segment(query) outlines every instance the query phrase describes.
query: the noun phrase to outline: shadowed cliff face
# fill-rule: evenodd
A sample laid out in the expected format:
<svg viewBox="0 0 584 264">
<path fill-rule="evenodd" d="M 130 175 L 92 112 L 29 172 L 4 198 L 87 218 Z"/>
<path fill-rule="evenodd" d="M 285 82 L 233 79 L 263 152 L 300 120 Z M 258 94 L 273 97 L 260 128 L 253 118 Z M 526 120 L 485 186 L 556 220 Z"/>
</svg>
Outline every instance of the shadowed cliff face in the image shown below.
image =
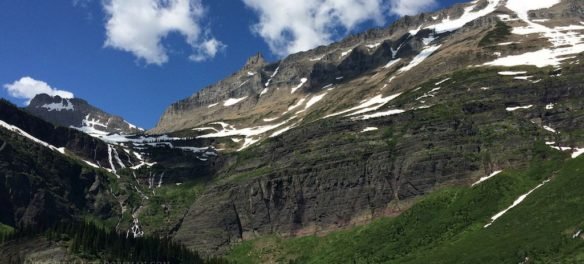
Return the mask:
<svg viewBox="0 0 584 264">
<path fill-rule="evenodd" d="M 52 226 L 56 223 L 78 218 L 84 215 L 91 215 L 101 219 L 106 219 L 114 216 L 118 213 L 117 202 L 108 190 L 110 184 L 108 177 L 105 173 L 82 166 L 79 162 L 59 153 L 55 150 L 45 147 L 11 131 L 0 128 L 0 222 L 7 225 L 20 228 L 36 228 L 40 229 Z M 46 130 L 44 134 L 49 135 L 53 130 Z M 35 126 L 38 132 L 40 125 Z"/>
<path fill-rule="evenodd" d="M 467 185 L 495 171 L 520 167 L 530 160 L 536 143 L 555 141 L 560 145 L 582 146 L 583 138 L 572 132 L 564 135 L 550 132 L 544 126 L 552 127 L 558 131 L 580 131 L 583 127 L 579 121 L 584 110 L 581 65 L 571 65 L 563 68 L 563 78 L 555 77 L 553 70 L 541 70 L 531 67 L 524 68 L 543 80 L 535 84 L 499 75 L 497 69 L 465 70 L 420 84 L 419 90 L 406 93 L 396 99 L 387 109 L 406 109 L 402 114 L 359 121 L 345 118 L 333 118 L 311 122 L 235 155 L 227 155 L 226 167 L 218 174 L 216 184 L 208 189 L 191 207 L 175 237 L 179 241 L 206 253 L 223 252 L 236 242 L 270 234 L 290 236 L 326 233 L 338 229 L 365 223 L 376 217 L 399 214 L 405 210 L 419 197 L 441 187 L 451 185 Z M 418 99 L 422 97 L 429 108 L 420 108 Z M 530 109 L 512 110 L 525 105 L 532 105 Z M 451 78 L 441 83 L 438 91 L 436 83 L 447 78 Z"/>
</svg>

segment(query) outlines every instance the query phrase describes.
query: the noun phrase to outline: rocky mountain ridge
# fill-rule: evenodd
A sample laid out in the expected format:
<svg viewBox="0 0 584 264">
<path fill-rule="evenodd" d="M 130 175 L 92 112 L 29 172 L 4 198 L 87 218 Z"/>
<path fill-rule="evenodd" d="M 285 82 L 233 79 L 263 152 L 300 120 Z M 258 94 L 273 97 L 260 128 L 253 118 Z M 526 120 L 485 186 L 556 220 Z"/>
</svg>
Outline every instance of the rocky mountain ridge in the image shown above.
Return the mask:
<svg viewBox="0 0 584 264">
<path fill-rule="evenodd" d="M 582 31 L 582 1 L 566 0 L 553 5 L 544 12 L 536 10 L 531 11 L 511 10 L 507 7 L 507 1 L 482 0 L 460 5 L 434 13 L 402 18 L 388 28 L 372 30 L 331 45 L 292 55 L 278 62 L 266 64 L 259 54 L 249 59 L 260 63 L 249 63 L 241 70 L 228 78 L 170 106 L 160 120 L 159 124 L 149 133 L 164 133 L 192 129 L 201 132 L 206 128 L 211 128 L 197 136 L 212 138 L 231 138 L 239 141 L 239 150 L 311 120 L 351 112 L 365 113 L 376 110 L 378 106 L 389 103 L 389 98 L 414 88 L 424 80 L 466 67 L 481 65 L 521 65 L 522 63 L 505 63 L 503 59 L 524 56 L 529 60 L 529 53 L 548 45 L 546 39 L 560 38 L 573 40 L 565 50 L 557 49 L 557 54 L 541 54 L 553 58 L 563 54 L 577 54 L 582 47 L 576 35 L 569 37 L 571 30 Z M 548 24 L 532 32 L 521 29 L 532 27 L 528 17 Z M 507 28 L 514 32 L 501 33 L 497 26 Z M 502 34 L 500 41 L 492 39 L 493 34 Z M 557 37 L 544 32 L 560 32 Z M 561 47 L 561 43 L 556 43 L 553 47 Z"/>
</svg>

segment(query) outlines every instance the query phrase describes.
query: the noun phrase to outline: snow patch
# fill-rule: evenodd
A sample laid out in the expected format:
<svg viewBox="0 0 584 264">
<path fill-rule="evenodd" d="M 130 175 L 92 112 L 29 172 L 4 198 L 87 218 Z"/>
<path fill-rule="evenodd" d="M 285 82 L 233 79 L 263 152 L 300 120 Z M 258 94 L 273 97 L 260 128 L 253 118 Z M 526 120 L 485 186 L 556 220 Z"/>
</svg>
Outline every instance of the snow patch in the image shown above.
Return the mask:
<svg viewBox="0 0 584 264">
<path fill-rule="evenodd" d="M 540 188 L 550 181 L 549 179 L 543 182 L 535 187 L 525 194 L 522 195 L 513 202 L 513 204 L 504 210 L 494 215 L 491 219 L 490 223 L 487 224 L 483 227 L 486 228 L 490 226 L 499 218 L 504 215 L 504 214 L 524 201 L 524 199 L 536 190 Z"/>
<path fill-rule="evenodd" d="M 422 26 L 419 26 L 418 28 L 414 30 L 410 30 L 409 33 L 412 37 L 413 36 L 417 35 L 417 34 L 422 28 Z"/>
<path fill-rule="evenodd" d="M 69 99 L 61 99 L 61 102 L 59 103 L 54 103 L 46 104 L 39 107 L 44 108 L 48 110 L 49 112 L 54 111 L 60 112 L 61 111 L 73 111 L 75 110 L 73 105 Z"/>
<path fill-rule="evenodd" d="M 302 98 L 293 105 L 289 107 L 288 108 L 288 112 L 287 110 L 284 114 L 295 109 L 299 107 L 305 102 L 306 98 L 307 97 L 303 98 Z"/>
<path fill-rule="evenodd" d="M 441 88 L 442 87 L 439 87 L 435 88 L 421 96 L 415 99 L 418 101 L 424 98 L 431 97 L 435 97 L 437 93 Z"/>
<path fill-rule="evenodd" d="M 268 137 L 270 137 L 271 138 L 276 137 L 286 132 L 294 127 L 294 125 L 290 126 L 288 126 L 280 130 L 276 131 Z"/>
<path fill-rule="evenodd" d="M 387 68 L 391 68 L 394 65 L 398 63 L 398 62 L 402 60 L 399 57 L 398 59 L 392 60 L 385 65 L 384 68 L 389 69 Z"/>
<path fill-rule="evenodd" d="M 501 170 L 497 171 L 496 171 L 485 177 L 481 177 L 479 180 L 472 184 L 473 187 L 483 182 L 488 180 L 493 177 L 501 173 L 503 171 Z"/>
<path fill-rule="evenodd" d="M 534 77 L 532 76 L 516 76 L 512 79 L 521 80 L 528 80 Z"/>
<path fill-rule="evenodd" d="M 374 49 L 380 46 L 382 43 L 377 43 L 373 44 L 369 44 L 365 46 L 370 49 Z"/>
<path fill-rule="evenodd" d="M 540 9 L 549 8 L 559 3 L 561 0 L 535 0 L 531 1 L 515 0 L 508 0 L 506 6 L 517 14 L 519 18 L 529 26 L 523 27 L 517 27 L 512 30 L 513 34 L 521 35 L 536 34 L 540 34 L 547 38 L 552 45 L 552 48 L 544 48 L 540 50 L 517 55 L 500 58 L 482 65 L 487 66 L 504 66 L 533 65 L 537 67 L 556 66 L 560 65 L 566 59 L 566 56 L 584 52 L 584 44 L 582 41 L 582 35 L 576 33 L 571 30 L 582 30 L 579 25 L 573 25 L 565 27 L 550 28 L 529 20 L 529 11 Z"/>
<path fill-rule="evenodd" d="M 500 75 L 507 76 L 511 76 L 522 75 L 528 73 L 525 71 L 502 71 L 497 73 Z"/>
<path fill-rule="evenodd" d="M 280 67 L 281 66 L 278 66 L 265 84 L 265 87 L 268 87 L 270 84 L 273 78 L 278 74 Z M 263 92 L 260 95 L 260 97 L 263 93 Z M 266 90 L 265 88 L 264 90 Z"/>
<path fill-rule="evenodd" d="M 307 78 L 302 78 L 300 84 L 293 88 L 292 88 L 291 92 L 292 94 L 297 90 L 301 88 L 308 80 Z"/>
<path fill-rule="evenodd" d="M 98 165 L 88 161 L 84 160 L 81 160 L 91 167 L 96 168 L 100 168 Z"/>
<path fill-rule="evenodd" d="M 544 129 L 550 132 L 554 133 L 558 133 L 556 130 L 548 126 L 543 126 Z"/>
<path fill-rule="evenodd" d="M 440 23 L 426 27 L 425 29 L 435 30 L 436 33 L 440 34 L 442 33 L 454 31 L 462 27 L 466 24 L 481 17 L 485 16 L 495 11 L 500 4 L 501 0 L 488 0 L 488 5 L 484 8 L 475 12 L 474 10 L 479 1 L 472 2 L 472 5 L 465 8 L 463 15 L 456 19 L 450 19 L 449 17 L 441 21 Z"/>
<path fill-rule="evenodd" d="M 322 94 L 317 96 L 314 96 L 309 100 L 307 102 L 304 109 L 306 109 L 305 110 L 309 108 L 313 105 L 317 103 L 323 99 L 326 95 L 327 94 L 326 92 Z"/>
<path fill-rule="evenodd" d="M 244 141 L 242 147 L 237 151 L 240 151 L 256 143 L 261 140 L 261 135 L 278 128 L 286 124 L 296 117 L 293 117 L 289 119 L 277 124 L 237 129 L 235 126 L 222 122 L 217 122 L 213 124 L 219 124 L 222 126 L 222 130 L 217 132 L 199 136 L 196 138 L 219 138 L 240 136 L 244 137 Z"/>
<path fill-rule="evenodd" d="M 353 113 L 349 115 L 354 115 L 374 111 L 380 108 L 384 105 L 401 95 L 400 93 L 385 97 L 381 96 L 383 95 L 378 95 L 372 98 L 363 100 L 360 105 L 338 112 L 326 116 L 323 118 L 327 118 L 340 115 L 351 113 Z"/>
<path fill-rule="evenodd" d="M 528 105 L 526 106 L 511 107 L 507 107 L 506 110 L 506 111 L 510 112 L 515 111 L 521 109 L 528 109 L 533 107 L 533 105 Z"/>
<path fill-rule="evenodd" d="M 340 58 L 341 59 L 349 54 L 354 50 L 352 49 L 345 51 L 341 53 Z"/>
<path fill-rule="evenodd" d="M 578 157 L 583 154 L 584 154 L 584 148 L 576 148 L 572 151 L 574 151 L 571 156 L 573 159 Z"/>
<path fill-rule="evenodd" d="M 280 118 L 281 117 L 276 117 L 272 118 L 264 118 L 263 121 L 266 122 L 271 122 L 276 120 Z"/>
<path fill-rule="evenodd" d="M 223 105 L 227 107 L 230 106 L 232 106 L 239 103 L 244 100 L 247 99 L 248 96 L 244 96 L 246 97 L 236 98 L 230 98 L 226 100 L 225 100 Z"/>
<path fill-rule="evenodd" d="M 260 93 L 259 97 L 260 95 L 260 97 L 267 93 L 269 90 L 268 88 L 264 88 Z"/>
<path fill-rule="evenodd" d="M 447 78 L 443 80 L 436 83 L 435 82 L 435 86 L 438 86 L 446 82 L 447 81 L 448 81 L 452 78 Z"/>
<path fill-rule="evenodd" d="M 555 108 L 553 107 L 556 106 L 552 103 L 551 103 L 547 105 L 546 105 L 545 109 L 547 110 L 551 110 Z"/>
<path fill-rule="evenodd" d="M 427 47 L 420 52 L 408 65 L 402 68 L 398 71 L 398 74 L 400 74 L 408 71 L 420 64 L 427 58 L 431 55 L 441 47 L 441 45 L 433 45 L 435 46 L 431 46 Z"/>
<path fill-rule="evenodd" d="M 394 115 L 404 113 L 405 111 L 406 110 L 396 109 L 392 109 L 394 110 L 383 111 L 357 117 L 354 119 L 360 120 L 364 120 L 381 117 Z"/>
<path fill-rule="evenodd" d="M 379 129 L 376 127 L 367 127 L 360 132 L 360 133 L 364 133 L 372 131 L 375 131 Z"/>
</svg>

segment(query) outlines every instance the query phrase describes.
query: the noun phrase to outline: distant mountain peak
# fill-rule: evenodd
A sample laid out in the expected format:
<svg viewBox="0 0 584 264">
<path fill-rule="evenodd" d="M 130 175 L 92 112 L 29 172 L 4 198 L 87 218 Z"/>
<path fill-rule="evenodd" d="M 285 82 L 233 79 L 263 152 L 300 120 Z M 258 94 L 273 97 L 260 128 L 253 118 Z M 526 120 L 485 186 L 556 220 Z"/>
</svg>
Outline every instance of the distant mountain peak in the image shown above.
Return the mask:
<svg viewBox="0 0 584 264">
<path fill-rule="evenodd" d="M 94 134 L 106 134 L 110 133 L 131 134 L 139 133 L 143 130 L 125 120 L 121 117 L 110 114 L 90 104 L 86 101 L 78 98 L 66 99 L 59 96 L 52 96 L 45 94 L 39 94 L 32 99 L 30 104 L 26 107 L 26 111 L 43 119 L 59 126 L 70 127 L 76 128 L 91 135 Z"/>
</svg>

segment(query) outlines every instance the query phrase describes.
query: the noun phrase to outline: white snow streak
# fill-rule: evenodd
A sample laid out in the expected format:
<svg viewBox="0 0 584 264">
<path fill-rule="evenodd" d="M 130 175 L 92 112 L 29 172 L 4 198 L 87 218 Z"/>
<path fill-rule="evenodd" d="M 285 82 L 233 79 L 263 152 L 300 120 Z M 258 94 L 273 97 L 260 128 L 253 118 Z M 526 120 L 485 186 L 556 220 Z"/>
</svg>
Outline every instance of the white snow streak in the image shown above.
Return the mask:
<svg viewBox="0 0 584 264">
<path fill-rule="evenodd" d="M 500 170 L 498 171 L 496 171 L 489 175 L 485 177 L 481 177 L 478 181 L 472 184 L 473 187 L 483 182 L 488 180 L 493 177 L 501 173 L 502 171 Z"/>
<path fill-rule="evenodd" d="M 390 68 L 396 64 L 401 61 L 401 58 L 396 59 L 392 60 L 385 65 L 384 68 L 388 69 L 389 68 Z"/>
<path fill-rule="evenodd" d="M 293 88 L 292 87 L 291 93 L 293 93 L 304 85 L 308 80 L 307 78 L 302 78 L 301 81 L 301 83 L 297 86 Z"/>
<path fill-rule="evenodd" d="M 533 107 L 533 105 L 528 105 L 526 106 L 511 107 L 507 107 L 506 110 L 506 111 L 510 112 L 515 111 L 521 109 L 528 109 Z"/>
<path fill-rule="evenodd" d="M 0 121 L 0 127 L 3 127 L 10 131 L 15 132 L 20 135 L 27 138 L 32 141 L 43 146 L 60 153 L 65 154 L 64 152 L 64 148 L 58 148 L 39 139 L 33 136 L 21 129 L 13 125 L 7 123 L 1 120 Z"/>
<path fill-rule="evenodd" d="M 400 93 L 385 97 L 381 96 L 383 95 L 378 95 L 372 98 L 368 99 L 362 101 L 361 104 L 352 108 L 348 109 L 328 115 L 323 118 L 327 118 L 350 113 L 352 113 L 348 115 L 355 115 L 364 113 L 377 110 L 394 99 L 400 96 L 402 94 Z"/>
<path fill-rule="evenodd" d="M 502 216 L 507 212 L 521 203 L 528 196 L 533 192 L 543 186 L 551 180 L 548 179 L 538 185 L 527 193 L 522 195 L 513 202 L 513 204 L 504 210 L 498 213 L 492 217 L 490 223 L 487 224 L 483 227 L 486 228 L 492 225 L 496 220 Z"/>
<path fill-rule="evenodd" d="M 317 96 L 313 96 L 310 100 L 309 99 L 305 106 L 305 110 L 309 108 L 313 105 L 317 103 L 325 97 L 327 93 L 326 92 L 322 94 Z"/>
<path fill-rule="evenodd" d="M 360 132 L 360 133 L 364 133 L 372 131 L 375 131 L 379 129 L 376 127 L 367 127 Z"/>
<path fill-rule="evenodd" d="M 394 115 L 404 113 L 405 111 L 406 110 L 397 109 L 393 109 L 391 110 L 378 112 L 366 115 L 364 115 L 354 118 L 360 120 L 364 120 L 381 117 Z"/>
<path fill-rule="evenodd" d="M 228 106 L 232 106 L 239 103 L 244 100 L 247 99 L 247 96 L 239 98 L 230 98 L 226 100 L 225 100 L 223 105 L 227 107 Z"/>
<path fill-rule="evenodd" d="M 525 71 L 501 71 L 503 72 L 498 72 L 499 75 L 507 76 L 511 76 L 522 75 L 528 73 Z"/>
<path fill-rule="evenodd" d="M 398 71 L 398 74 L 400 74 L 408 71 L 412 69 L 423 62 L 423 61 L 431 55 L 441 47 L 441 45 L 434 45 L 425 48 L 406 66 L 402 68 Z"/>
</svg>

